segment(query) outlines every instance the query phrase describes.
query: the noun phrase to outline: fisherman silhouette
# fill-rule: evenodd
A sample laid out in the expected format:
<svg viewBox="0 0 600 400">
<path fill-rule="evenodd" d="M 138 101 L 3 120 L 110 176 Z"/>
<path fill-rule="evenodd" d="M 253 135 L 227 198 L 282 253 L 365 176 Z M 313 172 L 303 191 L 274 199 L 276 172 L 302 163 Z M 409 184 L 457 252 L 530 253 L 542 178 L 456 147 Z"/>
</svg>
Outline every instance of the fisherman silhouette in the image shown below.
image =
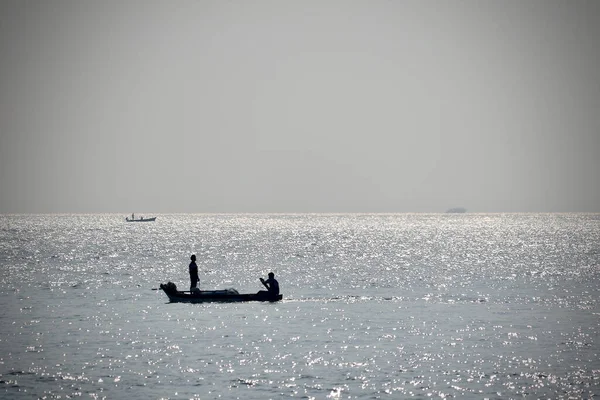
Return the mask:
<svg viewBox="0 0 600 400">
<path fill-rule="evenodd" d="M 279 286 L 278 281 L 274 278 L 274 274 L 275 273 L 271 272 L 267 275 L 270 277 L 266 280 L 265 280 L 261 277 L 260 280 L 267 289 L 270 296 L 275 296 L 279 295 Z"/>
<path fill-rule="evenodd" d="M 190 284 L 190 291 L 193 291 L 194 288 L 197 288 L 197 285 L 199 281 L 198 271 L 198 267 L 196 263 L 196 255 L 192 254 L 194 255 L 191 255 L 191 263 L 189 264 Z"/>
</svg>

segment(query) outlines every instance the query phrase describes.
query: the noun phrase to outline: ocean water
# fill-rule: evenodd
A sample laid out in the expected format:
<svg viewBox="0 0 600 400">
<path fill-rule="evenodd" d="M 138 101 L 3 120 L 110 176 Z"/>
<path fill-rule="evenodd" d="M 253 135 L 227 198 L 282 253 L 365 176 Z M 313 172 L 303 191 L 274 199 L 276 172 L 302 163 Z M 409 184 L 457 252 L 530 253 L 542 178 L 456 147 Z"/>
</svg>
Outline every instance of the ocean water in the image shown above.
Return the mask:
<svg viewBox="0 0 600 400">
<path fill-rule="evenodd" d="M 0 399 L 60 398 L 125 399 L 361 399 L 434 398 L 511 399 L 515 398 L 576 399 L 600 397 L 600 214 L 437 214 L 159 215 L 154 223 L 126 223 L 123 215 L 0 215 Z M 274 271 L 285 299 L 278 303 L 188 304 L 170 303 L 158 285 L 171 281 L 187 291 L 189 283 L 187 267 L 191 253 L 197 254 L 202 289 L 234 288 L 246 294 L 262 289 L 259 279 Z"/>
</svg>

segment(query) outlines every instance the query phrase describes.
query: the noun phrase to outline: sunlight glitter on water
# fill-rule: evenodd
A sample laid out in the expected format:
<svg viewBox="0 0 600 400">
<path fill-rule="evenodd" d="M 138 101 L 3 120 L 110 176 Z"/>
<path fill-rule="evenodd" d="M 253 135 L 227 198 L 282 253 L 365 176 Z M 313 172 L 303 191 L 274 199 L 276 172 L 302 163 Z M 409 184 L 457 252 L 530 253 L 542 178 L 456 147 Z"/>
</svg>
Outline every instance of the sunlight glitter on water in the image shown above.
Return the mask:
<svg viewBox="0 0 600 400">
<path fill-rule="evenodd" d="M 121 216 L 17 216 L 0 219 L 1 300 L 4 307 L 0 339 L 0 388 L 12 398 L 84 396 L 95 398 L 265 398 L 285 396 L 309 398 L 369 398 L 384 396 L 504 398 L 519 397 L 592 397 L 600 379 L 599 323 L 600 219 L 594 216 L 532 215 L 164 215 L 153 224 L 123 224 Z M 236 287 L 241 292 L 255 292 L 262 288 L 257 278 L 273 270 L 280 281 L 285 300 L 276 304 L 168 304 L 163 292 L 149 290 L 171 280 L 184 289 L 188 285 L 187 264 L 191 253 L 199 255 L 202 288 Z"/>
</svg>

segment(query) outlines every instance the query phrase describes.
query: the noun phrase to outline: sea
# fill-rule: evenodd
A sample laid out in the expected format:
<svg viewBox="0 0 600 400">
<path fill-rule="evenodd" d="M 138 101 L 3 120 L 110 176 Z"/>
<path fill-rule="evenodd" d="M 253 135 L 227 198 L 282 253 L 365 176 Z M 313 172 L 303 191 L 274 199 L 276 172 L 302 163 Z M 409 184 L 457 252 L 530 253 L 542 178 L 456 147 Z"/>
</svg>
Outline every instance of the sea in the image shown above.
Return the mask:
<svg viewBox="0 0 600 400">
<path fill-rule="evenodd" d="M 0 399 L 287 399 L 588 399 L 600 397 L 600 214 L 515 214 L 441 213 L 437 214 L 158 214 L 155 222 L 129 223 L 119 214 L 61 215 L 0 215 Z M 191 254 L 197 254 L 201 290 L 235 288 L 241 293 L 253 293 L 263 289 L 259 279 L 274 271 L 284 298 L 279 302 L 172 304 L 158 285 L 172 281 L 181 290 L 189 290 L 188 266 Z"/>
</svg>

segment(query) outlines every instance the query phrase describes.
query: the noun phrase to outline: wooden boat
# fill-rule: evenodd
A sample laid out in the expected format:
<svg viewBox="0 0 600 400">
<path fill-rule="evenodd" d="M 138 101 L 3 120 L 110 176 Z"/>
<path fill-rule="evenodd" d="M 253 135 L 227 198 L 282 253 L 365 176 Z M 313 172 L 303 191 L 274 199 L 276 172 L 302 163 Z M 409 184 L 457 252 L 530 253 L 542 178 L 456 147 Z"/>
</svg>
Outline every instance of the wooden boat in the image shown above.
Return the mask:
<svg viewBox="0 0 600 400">
<path fill-rule="evenodd" d="M 261 291 L 251 294 L 239 294 L 236 289 L 213 290 L 193 292 L 187 291 L 181 291 L 177 290 L 176 285 L 171 282 L 160 285 L 160 289 L 162 289 L 168 297 L 171 302 L 195 303 L 214 302 L 237 302 L 260 301 L 264 301 L 275 302 L 283 299 L 281 294 L 274 296 L 265 291 Z"/>
</svg>

